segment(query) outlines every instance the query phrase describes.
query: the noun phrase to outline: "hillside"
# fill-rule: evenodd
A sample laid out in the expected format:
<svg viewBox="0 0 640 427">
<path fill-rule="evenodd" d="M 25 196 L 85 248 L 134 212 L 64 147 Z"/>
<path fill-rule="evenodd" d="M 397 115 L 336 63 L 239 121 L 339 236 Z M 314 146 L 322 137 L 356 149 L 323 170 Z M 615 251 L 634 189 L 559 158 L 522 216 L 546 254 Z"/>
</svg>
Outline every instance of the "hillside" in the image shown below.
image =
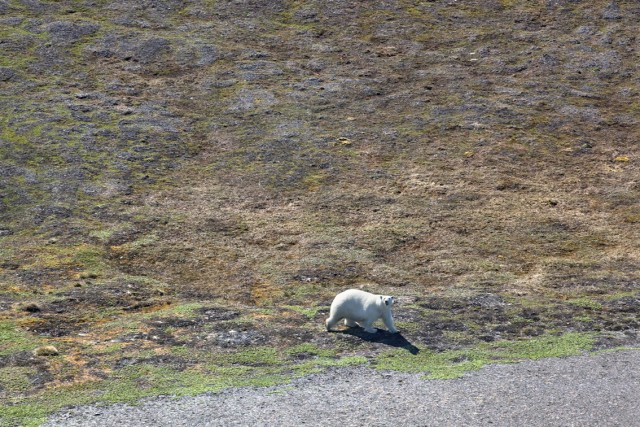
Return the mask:
<svg viewBox="0 0 640 427">
<path fill-rule="evenodd" d="M 195 393 L 233 385 L 272 384 L 328 366 L 366 363 L 374 367 L 431 372 L 432 377 L 449 377 L 491 361 L 569 354 L 585 350 L 638 345 L 640 298 L 640 97 L 639 53 L 640 5 L 637 1 L 521 0 L 349 1 L 220 0 L 78 1 L 1 0 L 0 5 L 0 395 L 4 423 L 36 424 L 47 412 L 67 404 L 120 401 L 161 393 Z M 402 335 L 325 332 L 323 322 L 333 295 L 350 286 L 399 297 L 395 317 Z M 58 356 L 31 356 L 36 346 L 55 345 Z"/>
</svg>

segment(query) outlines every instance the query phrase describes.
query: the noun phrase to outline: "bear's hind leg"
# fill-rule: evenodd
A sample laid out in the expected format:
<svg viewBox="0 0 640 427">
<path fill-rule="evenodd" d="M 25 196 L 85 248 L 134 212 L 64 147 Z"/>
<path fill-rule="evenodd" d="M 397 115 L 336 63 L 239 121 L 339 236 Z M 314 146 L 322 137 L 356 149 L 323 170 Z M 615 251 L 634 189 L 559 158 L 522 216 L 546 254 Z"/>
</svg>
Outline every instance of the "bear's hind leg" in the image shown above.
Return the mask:
<svg viewBox="0 0 640 427">
<path fill-rule="evenodd" d="M 351 319 L 345 318 L 344 321 L 345 326 L 350 327 L 354 327 L 358 326 L 356 322 L 355 321 Z"/>
<path fill-rule="evenodd" d="M 363 329 L 364 327 L 364 331 L 370 333 L 375 333 L 377 332 L 377 328 L 372 327 L 372 324 L 367 322 L 359 322 L 359 324 Z"/>
</svg>

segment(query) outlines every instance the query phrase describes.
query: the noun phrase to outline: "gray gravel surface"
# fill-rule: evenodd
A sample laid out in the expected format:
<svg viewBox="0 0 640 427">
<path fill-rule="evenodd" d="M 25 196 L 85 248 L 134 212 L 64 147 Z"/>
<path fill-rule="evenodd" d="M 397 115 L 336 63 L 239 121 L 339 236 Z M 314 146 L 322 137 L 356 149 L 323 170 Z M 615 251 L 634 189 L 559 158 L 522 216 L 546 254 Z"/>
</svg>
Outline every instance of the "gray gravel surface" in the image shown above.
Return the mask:
<svg viewBox="0 0 640 427">
<path fill-rule="evenodd" d="M 333 369 L 321 374 L 308 376 L 279 387 L 233 389 L 218 393 L 175 399 L 165 397 L 149 400 L 138 406 L 116 405 L 105 407 L 89 406 L 72 409 L 52 416 L 45 426 L 191 426 L 462 426 L 640 426 L 640 351 L 621 351 L 596 355 L 523 362 L 509 365 L 492 365 L 454 380 L 424 380 L 418 375 L 377 371 L 364 367 Z"/>
</svg>

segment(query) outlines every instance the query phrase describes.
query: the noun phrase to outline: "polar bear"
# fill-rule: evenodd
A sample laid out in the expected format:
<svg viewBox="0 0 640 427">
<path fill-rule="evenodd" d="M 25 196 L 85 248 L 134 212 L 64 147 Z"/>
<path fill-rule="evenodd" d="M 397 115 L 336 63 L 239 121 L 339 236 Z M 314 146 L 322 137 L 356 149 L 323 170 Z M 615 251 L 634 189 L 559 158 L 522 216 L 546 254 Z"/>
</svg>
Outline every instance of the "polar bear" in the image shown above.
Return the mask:
<svg viewBox="0 0 640 427">
<path fill-rule="evenodd" d="M 391 296 L 376 295 L 365 291 L 354 289 L 349 289 L 338 294 L 334 299 L 330 308 L 330 317 L 325 321 L 327 331 L 331 331 L 337 322 L 344 318 L 346 326 L 353 327 L 357 325 L 362 326 L 367 333 L 374 333 L 378 330 L 371 326 L 375 321 L 382 317 L 385 324 L 391 333 L 397 333 L 392 316 L 391 309 L 395 302 L 395 298 Z"/>
</svg>

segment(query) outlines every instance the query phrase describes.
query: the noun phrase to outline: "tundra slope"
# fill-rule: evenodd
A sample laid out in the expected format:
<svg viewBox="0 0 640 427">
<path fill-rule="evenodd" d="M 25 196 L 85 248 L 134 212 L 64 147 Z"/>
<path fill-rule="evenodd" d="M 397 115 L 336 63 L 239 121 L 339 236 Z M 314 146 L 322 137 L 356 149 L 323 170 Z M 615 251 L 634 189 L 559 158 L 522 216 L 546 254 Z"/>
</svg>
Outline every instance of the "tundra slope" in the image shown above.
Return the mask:
<svg viewBox="0 0 640 427">
<path fill-rule="evenodd" d="M 475 360 L 461 360 L 459 352 L 490 348 L 499 357 L 507 345 L 545 344 L 543 354 L 553 353 L 549 343 L 568 335 L 585 350 L 638 344 L 640 297 L 640 176 L 639 67 L 640 2 L 634 1 L 434 1 L 156 0 L 76 1 L 0 0 L 0 399 L 0 412 L 9 425 L 28 422 L 58 407 L 92 400 L 123 401 L 154 394 L 203 392 L 227 385 L 273 383 L 334 364 L 398 362 L 433 354 L 458 373 Z M 405 341 L 378 333 L 370 340 L 354 331 L 326 335 L 321 329 L 332 295 L 365 282 L 373 293 L 398 295 L 396 321 Z M 59 356 L 33 357 L 34 347 L 55 345 Z"/>
</svg>

